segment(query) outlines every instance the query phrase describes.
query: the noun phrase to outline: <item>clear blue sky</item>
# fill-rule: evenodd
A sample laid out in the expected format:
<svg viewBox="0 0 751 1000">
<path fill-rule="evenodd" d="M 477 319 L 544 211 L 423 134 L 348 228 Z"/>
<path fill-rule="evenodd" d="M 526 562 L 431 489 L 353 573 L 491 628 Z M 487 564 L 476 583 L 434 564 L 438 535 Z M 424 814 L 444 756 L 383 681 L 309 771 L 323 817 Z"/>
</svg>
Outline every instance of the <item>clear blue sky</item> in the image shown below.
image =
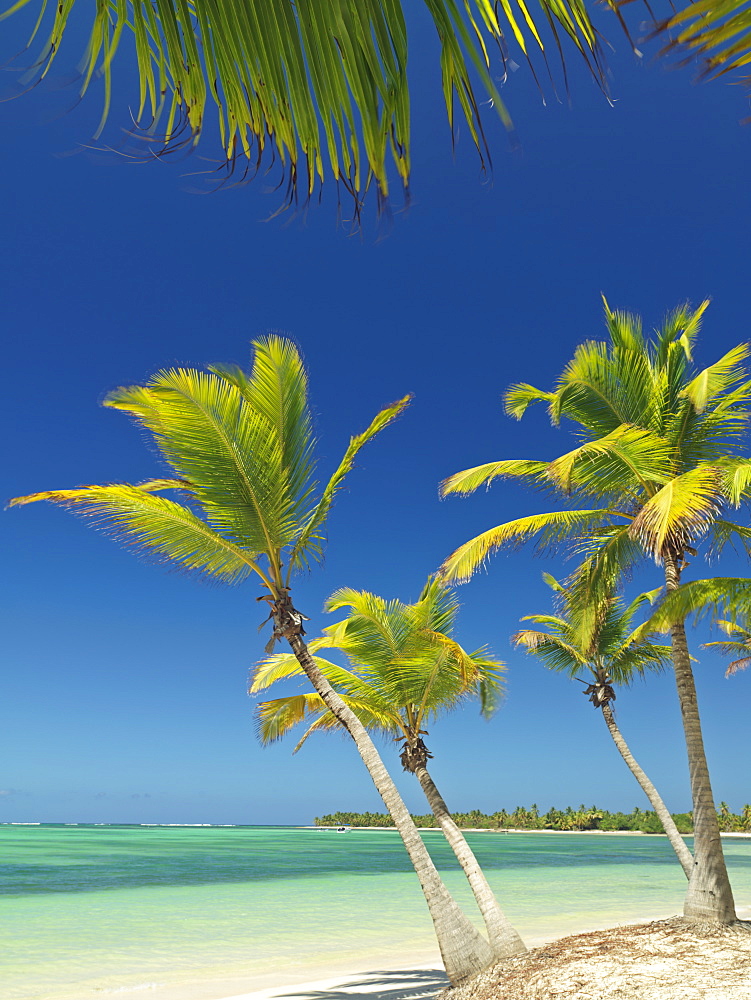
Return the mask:
<svg viewBox="0 0 751 1000">
<path fill-rule="evenodd" d="M 494 523 L 543 508 L 544 499 L 503 483 L 468 500 L 438 501 L 438 480 L 462 468 L 503 457 L 552 457 L 569 446 L 565 433 L 548 428 L 542 409 L 516 425 L 503 416 L 499 395 L 514 380 L 549 385 L 579 340 L 602 334 L 600 293 L 656 325 L 667 308 L 712 296 L 698 359 L 709 362 L 748 335 L 749 152 L 748 101 L 739 87 L 692 84 L 689 73 L 634 59 L 611 24 L 614 107 L 578 69 L 572 73 L 572 104 L 544 105 L 523 67 L 504 88 L 521 146 L 514 150 L 497 121 L 486 119 L 494 163 L 492 182 L 483 179 L 464 128 L 454 158 L 442 108 L 433 41 L 416 22 L 413 201 L 387 225 L 351 237 L 338 223 L 331 193 L 305 215 L 268 220 L 278 203 L 270 180 L 212 194 L 193 194 L 202 158 L 144 164 L 84 149 L 100 111 L 95 95 L 66 115 L 74 94 L 60 82 L 78 52 L 61 60 L 52 84 L 0 107 L 5 351 L 3 496 L 94 482 L 142 480 L 159 470 L 153 451 L 125 417 L 97 405 L 108 389 L 144 379 L 164 365 L 247 360 L 251 338 L 270 329 L 287 331 L 300 343 L 310 370 L 324 475 L 380 406 L 412 391 L 412 408 L 365 452 L 330 521 L 326 567 L 296 581 L 296 604 L 311 616 L 311 633 L 328 623 L 321 606 L 331 590 L 346 585 L 415 600 L 425 578 L 456 545 Z M 304 823 L 332 809 L 382 809 L 354 748 L 338 737 L 314 739 L 293 759 L 291 742 L 263 750 L 256 741 L 246 676 L 262 649 L 255 587 L 212 587 L 138 559 L 59 508 L 40 505 L 4 512 L 3 724 L 0 820 Z M 508 647 L 520 616 L 548 609 L 542 570 L 565 573 L 563 564 L 521 553 L 496 557 L 486 573 L 464 588 L 459 637 L 468 648 L 487 643 L 509 663 L 507 702 L 487 725 L 470 709 L 433 727 L 434 777 L 456 810 L 594 803 L 610 809 L 647 805 L 577 684 L 555 677 Z M 676 811 L 691 807 L 677 705 L 670 675 L 618 696 L 618 719 L 636 754 Z M 720 658 L 700 653 L 697 676 L 716 795 L 737 810 L 751 798 L 747 769 L 737 766 L 747 730 L 751 672 L 725 681 Z M 134 98 L 132 77 L 124 70 L 118 80 L 108 141 L 116 144 Z M 383 748 L 411 808 L 424 810 L 415 781 L 400 774 L 391 743 Z M 14 52 L 13 30 L 4 23 L 3 60 Z M 655 568 L 636 584 L 659 585 Z"/>
</svg>

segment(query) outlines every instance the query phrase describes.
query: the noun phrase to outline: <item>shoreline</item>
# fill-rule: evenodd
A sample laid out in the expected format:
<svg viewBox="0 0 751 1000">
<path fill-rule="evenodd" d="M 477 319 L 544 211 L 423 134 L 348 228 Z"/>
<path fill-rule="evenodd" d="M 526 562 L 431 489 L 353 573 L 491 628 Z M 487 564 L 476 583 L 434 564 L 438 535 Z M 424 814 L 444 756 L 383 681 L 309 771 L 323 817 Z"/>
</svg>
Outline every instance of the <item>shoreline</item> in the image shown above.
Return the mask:
<svg viewBox="0 0 751 1000">
<path fill-rule="evenodd" d="M 429 1000 L 448 985 L 437 948 L 430 953 L 422 952 L 409 959 L 405 956 L 394 957 L 394 963 L 375 960 L 368 965 L 344 963 L 338 968 L 334 962 L 328 968 L 328 975 L 322 979 L 320 966 L 284 975 L 280 970 L 251 978 L 224 977 L 201 981 L 189 980 L 170 984 L 146 983 L 103 991 L 116 994 L 124 1000 L 140 998 L 143 993 L 153 1000 Z M 576 928 L 551 927 L 550 933 L 525 937 L 525 942 L 531 951 L 573 936 L 609 931 L 624 927 L 642 926 L 677 916 L 663 912 L 637 919 L 629 918 Z M 751 921 L 751 905 L 737 907 L 739 920 Z"/>
<path fill-rule="evenodd" d="M 212 1000 L 299 1000 L 318 1000 L 325 992 L 327 1000 L 355 1000 L 358 995 L 366 995 L 375 999 L 388 992 L 389 1000 L 393 999 L 393 991 L 402 983 L 404 990 L 398 1000 L 403 1000 L 413 995 L 409 990 L 410 986 L 420 1000 L 427 1000 L 449 984 L 442 967 L 440 959 L 436 954 L 436 961 L 428 964 L 419 961 L 387 970 L 369 970 L 335 975 L 326 979 L 281 984 L 260 990 L 214 998 Z M 664 914 L 636 920 L 613 921 L 575 931 L 567 930 L 525 938 L 529 951 L 575 935 L 594 933 L 629 926 L 645 926 L 655 921 L 670 919 Z M 737 907 L 738 920 L 751 921 L 751 905 Z M 436 987 L 432 992 L 426 992 L 428 988 L 426 973 L 431 973 Z M 415 983 L 419 979 L 419 993 Z"/>
<path fill-rule="evenodd" d="M 566 830 L 540 829 L 505 828 L 494 829 L 490 828 L 460 828 L 462 833 L 495 834 L 533 834 L 578 835 L 623 836 L 667 837 L 666 833 L 648 833 L 644 831 L 628 830 Z M 397 832 L 396 826 L 352 826 L 347 828 L 347 832 L 357 830 Z M 719 835 L 723 838 L 732 838 L 751 839 L 751 832 L 727 832 L 721 831 Z M 337 832 L 338 828 L 334 826 L 300 826 L 300 830 L 315 830 L 325 832 Z M 442 833 L 439 827 L 417 827 L 419 832 Z M 692 837 L 693 833 L 680 835 L 684 837 Z"/>
</svg>

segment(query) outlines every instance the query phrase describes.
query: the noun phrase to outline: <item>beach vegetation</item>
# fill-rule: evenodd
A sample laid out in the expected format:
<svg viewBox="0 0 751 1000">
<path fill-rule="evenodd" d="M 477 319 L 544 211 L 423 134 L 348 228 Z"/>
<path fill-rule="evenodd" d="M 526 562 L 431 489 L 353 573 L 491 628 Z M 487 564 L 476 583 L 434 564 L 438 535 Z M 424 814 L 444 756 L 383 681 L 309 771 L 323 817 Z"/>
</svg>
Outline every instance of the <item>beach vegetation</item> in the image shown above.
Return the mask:
<svg viewBox="0 0 751 1000">
<path fill-rule="evenodd" d="M 543 814 L 519 805 L 512 810 L 501 809 L 489 814 L 476 809 L 468 812 L 452 812 L 455 823 L 463 830 L 541 830 L 574 832 L 592 830 L 611 832 L 639 832 L 647 834 L 664 834 L 662 823 L 656 812 L 636 807 L 629 813 L 581 805 L 577 808 L 569 806 L 562 810 L 552 807 Z M 388 813 L 340 811 L 314 818 L 315 826 L 337 827 L 344 826 L 378 828 L 392 828 L 393 824 Z M 725 803 L 721 803 L 718 813 L 718 822 L 723 832 L 751 832 L 751 804 L 744 805 L 739 813 L 733 813 Z M 693 835 L 692 813 L 671 813 L 674 824 L 682 835 Z M 436 817 L 432 813 L 412 815 L 414 821 L 420 829 L 438 829 Z"/>
<path fill-rule="evenodd" d="M 499 460 L 457 473 L 442 483 L 442 494 L 468 494 L 498 478 L 510 478 L 552 491 L 565 507 L 500 524 L 463 544 L 445 560 L 441 571 L 448 582 L 467 581 L 496 549 L 530 541 L 545 549 L 563 544 L 582 561 L 568 582 L 574 600 L 593 608 L 619 585 L 638 564 L 652 559 L 659 567 L 668 594 L 681 586 L 682 574 L 703 542 L 710 553 L 718 554 L 729 541 L 749 551 L 750 528 L 734 518 L 733 510 L 750 497 L 751 462 L 744 451 L 751 414 L 751 382 L 745 363 L 751 349 L 742 343 L 709 366 L 700 370 L 692 360 L 707 301 L 694 310 L 685 305 L 674 310 L 652 337 L 645 334 L 638 316 L 612 310 L 605 301 L 606 340 L 581 343 L 550 391 L 524 383 L 512 386 L 505 395 L 506 413 L 520 420 L 532 404 L 545 403 L 554 427 L 566 419 L 573 424 L 577 446 L 553 460 Z M 667 622 L 689 765 L 695 830 L 694 865 L 684 904 L 684 916 L 701 920 L 728 922 L 735 920 L 735 908 L 721 845 L 683 616 L 674 616 Z"/>
<path fill-rule="evenodd" d="M 636 614 L 646 604 L 651 605 L 659 596 L 661 589 L 640 595 L 627 606 L 615 595 L 606 598 L 594 609 L 572 600 L 572 591 L 549 574 L 543 575 L 555 594 L 558 614 L 528 615 L 522 620 L 544 628 L 538 629 L 527 627 L 514 634 L 513 642 L 538 658 L 548 670 L 565 673 L 584 684 L 583 692 L 600 712 L 617 750 L 649 800 L 667 835 L 687 878 L 692 878 L 693 858 L 657 789 L 636 760 L 617 723 L 613 707 L 617 685 L 628 685 L 649 671 L 661 672 L 670 661 L 671 647 L 653 642 L 641 626 L 633 627 Z"/>
<path fill-rule="evenodd" d="M 169 474 L 136 484 L 111 484 L 41 492 L 14 499 L 13 507 L 43 500 L 69 507 L 143 553 L 226 584 L 255 579 L 263 590 L 256 599 L 268 614 L 272 632 L 266 650 L 269 654 L 280 640 L 287 642 L 317 693 L 353 739 L 373 781 L 393 819 L 420 880 L 450 981 L 457 982 L 487 966 L 493 958 L 489 945 L 448 893 L 368 732 L 313 661 L 304 640 L 306 616 L 291 603 L 291 576 L 323 558 L 325 520 L 361 448 L 392 422 L 409 404 L 408 396 L 381 410 L 363 433 L 352 437 L 340 464 L 322 489 L 315 480 L 315 441 L 308 399 L 308 379 L 300 354 L 291 340 L 273 335 L 254 341 L 250 371 L 231 365 L 212 365 L 206 370 L 175 368 L 158 372 L 147 384 L 119 388 L 109 394 L 104 405 L 127 413 L 151 435 Z"/>
</svg>

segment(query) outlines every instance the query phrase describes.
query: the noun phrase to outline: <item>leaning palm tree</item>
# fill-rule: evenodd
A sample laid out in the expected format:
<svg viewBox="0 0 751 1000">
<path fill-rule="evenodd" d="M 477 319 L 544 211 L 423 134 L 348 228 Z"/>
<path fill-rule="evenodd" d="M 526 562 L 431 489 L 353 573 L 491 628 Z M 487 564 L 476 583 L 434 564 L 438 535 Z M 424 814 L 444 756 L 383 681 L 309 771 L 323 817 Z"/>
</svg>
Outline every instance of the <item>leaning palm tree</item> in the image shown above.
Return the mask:
<svg viewBox="0 0 751 1000">
<path fill-rule="evenodd" d="M 526 951 L 524 944 L 503 913 L 469 845 L 451 815 L 428 770 L 427 763 L 433 757 L 423 740 L 430 720 L 471 697 L 479 700 L 482 713 L 488 718 L 497 707 L 504 665 L 490 656 L 484 648 L 469 654 L 451 637 L 459 606 L 454 594 L 432 578 L 415 604 L 385 600 L 371 593 L 345 589 L 337 591 L 327 602 L 327 611 L 349 609 L 346 619 L 326 629 L 323 637 L 310 644 L 311 651 L 334 650 L 344 654 L 349 665 L 346 669 L 317 655 L 313 659 L 341 697 L 369 731 L 393 735 L 401 745 L 400 757 L 403 769 L 416 775 L 433 813 L 466 876 L 484 919 L 495 959 L 502 959 Z M 339 728 L 341 723 L 316 693 L 282 697 L 262 702 L 258 707 L 259 735 L 264 744 L 280 738 L 305 720 L 310 724 L 295 748 L 295 753 L 314 731 Z M 265 691 L 275 682 L 301 675 L 300 663 L 292 656 L 279 653 L 264 660 L 254 670 L 250 693 Z"/>
<path fill-rule="evenodd" d="M 463 914 L 442 883 L 409 814 L 362 723 L 335 692 L 312 658 L 303 639 L 305 616 L 294 607 L 291 598 L 292 573 L 321 558 L 325 519 L 359 450 L 406 407 L 409 396 L 381 411 L 363 434 L 353 437 L 339 466 L 323 490 L 315 482 L 314 440 L 307 396 L 307 376 L 297 350 L 290 341 L 273 335 L 255 342 L 251 372 L 238 367 L 215 365 L 206 370 L 174 369 L 159 372 L 145 385 L 117 389 L 106 398 L 105 405 L 128 412 L 152 435 L 170 476 L 132 485 L 104 485 L 37 493 L 11 501 L 15 505 L 47 500 L 73 508 L 145 552 L 231 585 L 255 577 L 263 590 L 257 600 L 267 605 L 273 629 L 267 652 L 285 638 L 312 685 L 355 742 L 368 771 L 392 816 L 421 882 L 450 980 L 458 982 L 490 963 L 492 956 L 486 941 Z M 160 495 L 166 492 L 177 493 L 178 501 Z"/>
<path fill-rule="evenodd" d="M 526 615 L 522 620 L 545 626 L 545 630 L 526 628 L 514 634 L 512 641 L 537 657 L 550 670 L 567 673 L 571 677 L 581 681 L 580 672 L 588 673 L 584 691 L 595 708 L 599 708 L 615 746 L 649 800 L 662 825 L 687 878 L 692 878 L 693 857 L 658 791 L 634 757 L 618 726 L 611 705 L 616 700 L 615 684 L 628 685 L 648 671 L 661 671 L 670 660 L 671 648 L 651 641 L 641 626 L 633 627 L 635 614 L 646 602 L 653 603 L 660 591 L 641 594 L 626 607 L 616 596 L 606 599 L 599 610 L 594 628 L 586 627 L 586 639 L 579 625 L 590 616 L 581 614 L 581 608 L 572 603 L 570 591 L 549 574 L 543 575 L 556 594 L 561 607 L 559 615 Z"/>
<path fill-rule="evenodd" d="M 543 546 L 567 542 L 583 561 L 571 587 L 582 607 L 597 606 L 598 599 L 612 592 L 631 567 L 646 557 L 661 565 L 668 594 L 678 588 L 687 559 L 707 536 L 718 551 L 730 540 L 749 545 L 751 529 L 733 519 L 728 512 L 750 496 L 751 463 L 743 451 L 751 417 L 751 380 L 743 363 L 751 351 L 747 344 L 738 345 L 703 371 L 693 365 L 692 352 L 707 302 L 696 310 L 676 309 L 652 338 L 645 337 L 638 317 L 605 309 L 609 340 L 583 343 L 549 392 L 524 383 L 513 386 L 506 394 L 506 413 L 520 419 L 532 403 L 545 402 L 554 426 L 566 417 L 575 423 L 579 446 L 552 461 L 502 460 L 457 473 L 442 484 L 443 493 L 468 493 L 503 476 L 552 489 L 570 504 L 569 508 L 521 518 L 492 528 L 461 546 L 445 562 L 441 571 L 448 582 L 467 580 L 496 548 L 533 539 Z M 669 621 L 674 669 L 688 753 L 695 829 L 694 867 L 683 909 L 687 917 L 725 922 L 735 920 L 735 908 L 724 859 L 704 748 L 684 616 Z"/>
</svg>

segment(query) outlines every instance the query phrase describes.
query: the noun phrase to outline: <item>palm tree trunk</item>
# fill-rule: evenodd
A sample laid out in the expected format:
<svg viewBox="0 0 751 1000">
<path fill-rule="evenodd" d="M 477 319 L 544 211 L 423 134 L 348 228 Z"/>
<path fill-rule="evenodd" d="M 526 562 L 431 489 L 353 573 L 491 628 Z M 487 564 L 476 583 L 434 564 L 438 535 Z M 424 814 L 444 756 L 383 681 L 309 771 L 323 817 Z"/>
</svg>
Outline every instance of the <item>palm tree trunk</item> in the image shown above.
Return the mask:
<svg viewBox="0 0 751 1000">
<path fill-rule="evenodd" d="M 677 828 L 671 814 L 654 786 L 633 756 L 618 727 L 609 704 L 602 704 L 601 710 L 611 736 L 619 752 L 649 800 L 663 827 L 687 878 L 691 879 L 694 867 L 693 857 Z"/>
<path fill-rule="evenodd" d="M 693 869 L 684 903 L 684 917 L 727 924 L 736 920 L 735 905 L 723 854 L 719 828 L 704 747 L 694 679 L 686 637 L 684 621 L 671 625 L 671 636 L 674 670 L 686 742 L 693 807 L 694 837 L 694 854 Z M 667 592 L 676 589 L 680 583 L 680 571 L 676 553 L 668 553 L 664 560 Z"/>
<path fill-rule="evenodd" d="M 304 672 L 327 706 L 354 740 L 361 757 L 398 830 L 420 882 L 433 922 L 447 976 L 454 986 L 492 964 L 494 956 L 487 942 L 454 901 L 442 881 L 405 805 L 402 800 L 369 735 L 358 718 L 345 704 L 316 665 L 300 635 L 288 635 L 288 641 Z"/>
<path fill-rule="evenodd" d="M 478 906 L 484 919 L 494 957 L 499 960 L 527 952 L 527 948 L 514 928 L 503 913 L 467 841 L 453 819 L 444 801 L 427 770 L 424 766 L 417 766 L 415 772 L 432 811 L 467 878 Z"/>
</svg>

